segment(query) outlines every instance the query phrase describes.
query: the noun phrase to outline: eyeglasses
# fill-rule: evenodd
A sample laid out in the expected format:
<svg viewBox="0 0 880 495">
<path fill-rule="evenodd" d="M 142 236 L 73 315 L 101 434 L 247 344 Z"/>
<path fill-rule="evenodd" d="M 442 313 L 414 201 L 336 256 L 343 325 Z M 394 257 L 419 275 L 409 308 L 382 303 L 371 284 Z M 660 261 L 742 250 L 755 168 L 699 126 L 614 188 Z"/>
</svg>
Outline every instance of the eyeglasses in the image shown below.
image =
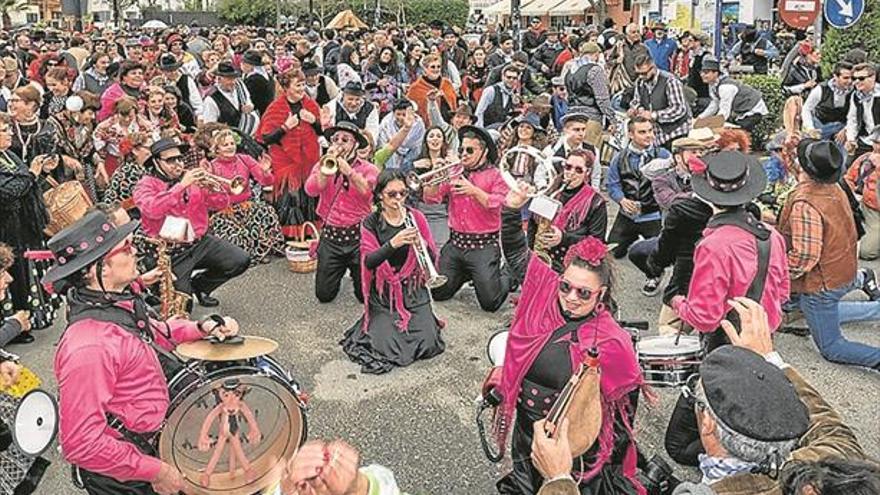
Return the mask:
<svg viewBox="0 0 880 495">
<path fill-rule="evenodd" d="M 434 70 L 438 70 L 442 68 L 441 67 L 440 65 L 432 65 L 428 66 L 428 69 Z"/>
<path fill-rule="evenodd" d="M 583 174 L 586 170 L 585 168 L 581 166 L 577 166 L 569 164 L 565 164 L 564 169 L 566 171 L 573 172 L 579 174 Z"/>
<path fill-rule="evenodd" d="M 468 146 L 464 146 L 459 148 L 459 154 L 461 155 L 468 154 L 468 155 L 476 153 L 477 149 L 474 147 Z"/>
<path fill-rule="evenodd" d="M 113 257 L 119 254 L 124 253 L 131 253 L 134 246 L 131 237 L 125 239 L 122 245 L 112 250 L 105 255 L 105 260 L 108 260 Z"/>
<path fill-rule="evenodd" d="M 336 144 L 349 144 L 354 142 L 354 138 L 348 135 L 344 134 L 337 134 L 331 137 L 331 143 Z"/>
<path fill-rule="evenodd" d="M 170 157 L 162 158 L 162 160 L 171 163 L 178 163 L 178 164 L 183 162 L 184 158 L 182 155 L 175 155 Z"/>
<path fill-rule="evenodd" d="M 393 199 L 402 199 L 406 198 L 409 194 L 409 192 L 405 190 L 402 190 L 398 191 L 386 191 L 385 194 L 388 198 Z"/>
<path fill-rule="evenodd" d="M 506 75 L 503 77 L 507 80 L 514 80 L 518 79 L 518 76 L 516 75 Z"/>
<path fill-rule="evenodd" d="M 854 76 L 851 78 L 855 81 L 864 81 L 874 76 L 870 75 L 865 75 L 863 76 Z"/>
<path fill-rule="evenodd" d="M 562 295 L 567 295 L 574 291 L 579 300 L 586 301 L 590 300 L 595 291 L 592 289 L 584 287 L 576 287 L 570 282 L 563 278 L 559 280 L 558 286 L 558 290 Z"/>
</svg>

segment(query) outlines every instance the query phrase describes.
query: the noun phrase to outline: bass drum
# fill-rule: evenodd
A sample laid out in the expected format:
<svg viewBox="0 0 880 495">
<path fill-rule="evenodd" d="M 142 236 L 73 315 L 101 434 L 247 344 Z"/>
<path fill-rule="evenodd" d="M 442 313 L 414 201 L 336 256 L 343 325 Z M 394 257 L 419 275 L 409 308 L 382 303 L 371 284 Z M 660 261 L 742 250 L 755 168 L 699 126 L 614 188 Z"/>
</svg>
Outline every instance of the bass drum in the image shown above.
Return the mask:
<svg viewBox="0 0 880 495">
<path fill-rule="evenodd" d="M 305 396 L 291 374 L 268 355 L 251 359 L 231 362 L 190 361 L 169 383 L 171 402 L 165 424 L 159 439 L 160 458 L 180 471 L 186 479 L 185 493 L 205 495 L 245 495 L 262 492 L 278 482 L 283 472 L 284 464 L 305 441 L 307 433 Z"/>
</svg>

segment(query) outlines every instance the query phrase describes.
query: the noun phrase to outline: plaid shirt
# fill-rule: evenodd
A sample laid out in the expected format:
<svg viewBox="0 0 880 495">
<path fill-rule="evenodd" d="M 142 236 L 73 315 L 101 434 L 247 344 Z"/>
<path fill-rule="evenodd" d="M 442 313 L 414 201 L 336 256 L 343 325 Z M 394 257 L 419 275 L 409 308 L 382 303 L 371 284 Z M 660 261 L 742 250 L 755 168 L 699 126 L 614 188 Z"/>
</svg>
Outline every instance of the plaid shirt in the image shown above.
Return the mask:
<svg viewBox="0 0 880 495">
<path fill-rule="evenodd" d="M 689 114 L 689 108 L 684 95 L 683 85 L 673 74 L 657 70 L 655 77 L 651 80 L 647 81 L 640 79 L 636 79 L 634 98 L 630 106 L 633 108 L 651 111 L 654 123 L 655 143 L 661 145 L 679 137 L 687 135 L 690 129 L 690 119 L 685 120 L 683 124 L 666 133 L 660 124 L 672 123 Z M 661 72 L 667 77 L 667 83 L 665 89 L 668 105 L 663 108 L 654 109 L 649 98 L 659 81 L 659 76 Z M 648 96 L 648 101 L 640 101 L 641 88 L 645 88 L 645 92 Z"/>
<path fill-rule="evenodd" d="M 823 245 L 823 226 L 821 216 L 815 208 L 803 201 L 797 201 L 792 206 L 790 219 L 791 231 L 791 244 L 788 254 L 788 261 L 791 279 L 797 279 L 813 269 L 820 259 Z"/>
</svg>

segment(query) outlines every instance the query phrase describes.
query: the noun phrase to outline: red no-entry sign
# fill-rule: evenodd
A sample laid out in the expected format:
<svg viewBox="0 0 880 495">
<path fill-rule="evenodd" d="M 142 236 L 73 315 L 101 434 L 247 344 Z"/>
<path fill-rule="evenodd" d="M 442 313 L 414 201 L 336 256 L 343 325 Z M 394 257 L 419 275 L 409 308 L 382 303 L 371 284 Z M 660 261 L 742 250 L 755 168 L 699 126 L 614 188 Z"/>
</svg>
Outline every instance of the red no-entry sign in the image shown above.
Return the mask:
<svg viewBox="0 0 880 495">
<path fill-rule="evenodd" d="M 779 13 L 783 22 L 792 27 L 798 29 L 805 29 L 813 24 L 821 11 L 821 5 L 820 0 L 778 0 L 778 7 Z"/>
</svg>

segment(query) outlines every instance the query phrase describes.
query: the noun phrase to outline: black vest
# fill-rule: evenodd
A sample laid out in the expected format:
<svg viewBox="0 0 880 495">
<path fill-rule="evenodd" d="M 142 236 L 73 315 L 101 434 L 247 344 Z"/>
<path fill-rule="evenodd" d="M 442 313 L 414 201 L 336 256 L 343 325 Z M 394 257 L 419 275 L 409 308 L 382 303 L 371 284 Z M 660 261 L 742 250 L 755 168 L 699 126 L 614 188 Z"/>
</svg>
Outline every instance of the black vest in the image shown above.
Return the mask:
<svg viewBox="0 0 880 495">
<path fill-rule="evenodd" d="M 767 43 L 765 39 L 760 39 L 753 43 L 743 43 L 740 50 L 743 65 L 752 66 L 756 74 L 767 74 L 768 70 L 768 60 L 766 56 L 758 56 L 753 52 L 757 49 L 767 50 Z"/>
<path fill-rule="evenodd" d="M 219 112 L 218 122 L 226 124 L 231 127 L 237 127 L 241 118 L 241 111 L 234 106 L 219 90 L 215 89 L 210 95 L 210 99 L 211 97 L 217 105 Z"/>
<path fill-rule="evenodd" d="M 190 88 L 188 82 L 188 75 L 182 74 L 175 83 L 175 87 L 180 91 L 181 97 L 181 102 L 188 104 L 190 104 Z"/>
<path fill-rule="evenodd" d="M 374 107 L 372 103 L 365 101 L 354 117 L 349 116 L 348 112 L 344 108 L 340 102 L 337 102 L 336 115 L 336 123 L 349 122 L 354 123 L 358 128 L 362 130 L 366 128 L 367 120 Z"/>
<path fill-rule="evenodd" d="M 707 52 L 703 52 L 692 57 L 690 63 L 687 79 L 687 85 L 696 91 L 698 97 L 705 98 L 709 97 L 709 85 L 703 81 L 700 75 L 702 68 L 702 63 L 703 59 L 707 54 Z"/>
<path fill-rule="evenodd" d="M 630 163 L 631 150 L 627 147 L 620 153 L 618 163 L 619 175 L 624 195 L 627 199 L 638 201 L 641 205 L 641 213 L 644 214 L 659 211 L 659 207 L 654 196 L 651 181 L 640 171 L 635 171 Z M 645 153 L 644 164 L 656 158 L 658 153 L 657 148 L 652 148 Z"/>
<path fill-rule="evenodd" d="M 496 123 L 502 123 L 506 121 L 513 107 L 513 98 L 508 96 L 506 105 L 503 101 L 503 82 L 494 84 L 494 99 L 485 110 L 483 117 L 483 126 L 486 127 Z"/>
<path fill-rule="evenodd" d="M 646 83 L 640 81 L 638 85 L 639 94 L 638 95 L 640 107 L 648 109 L 651 112 L 666 109 L 669 105 L 666 90 L 669 83 L 669 73 L 659 72 L 657 76 L 657 82 L 654 86 L 652 91 L 649 95 Z M 670 123 L 657 123 L 663 131 L 665 135 L 669 136 L 674 131 L 685 125 L 690 121 L 691 113 L 686 105 L 688 111 L 679 119 Z"/>
<path fill-rule="evenodd" d="M 569 156 L 565 149 L 564 138 L 561 139 L 552 156 L 565 160 Z M 557 174 L 562 174 L 564 163 L 559 160 L 554 160 L 553 164 Z M 591 144 L 584 142 L 579 149 L 589 150 L 591 152 L 596 156 L 597 152 L 596 148 Z M 586 182 L 590 184 L 590 177 L 587 177 Z M 589 168 L 593 166 L 593 164 L 588 164 Z"/>
<path fill-rule="evenodd" d="M 858 133 L 858 137 L 865 136 L 871 133 L 873 129 L 865 129 L 864 108 L 862 104 L 856 100 L 851 103 L 856 105 L 858 126 L 859 126 Z M 872 99 L 872 111 L 874 124 L 875 126 L 880 125 L 880 97 L 874 96 Z M 855 100 L 858 94 L 855 90 L 851 98 L 851 99 Z"/>
<path fill-rule="evenodd" d="M 834 93 L 827 82 L 820 86 L 821 92 L 821 98 L 815 110 L 817 119 L 824 124 L 835 122 L 845 123 L 847 119 L 847 115 L 850 107 L 850 97 L 844 98 L 844 107 L 834 107 Z"/>
<path fill-rule="evenodd" d="M 327 89 L 327 80 L 326 76 L 319 76 L 317 90 L 315 99 L 319 107 L 322 107 L 329 102 L 331 98 Z"/>
</svg>

